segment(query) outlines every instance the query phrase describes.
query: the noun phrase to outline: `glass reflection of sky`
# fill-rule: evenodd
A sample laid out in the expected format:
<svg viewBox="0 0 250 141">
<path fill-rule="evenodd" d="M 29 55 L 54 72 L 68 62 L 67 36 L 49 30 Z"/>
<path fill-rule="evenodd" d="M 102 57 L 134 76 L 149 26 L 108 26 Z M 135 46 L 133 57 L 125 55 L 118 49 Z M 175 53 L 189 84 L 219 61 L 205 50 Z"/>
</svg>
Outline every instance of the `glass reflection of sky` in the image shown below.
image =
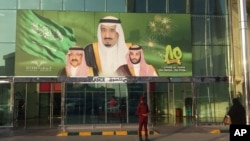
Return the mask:
<svg viewBox="0 0 250 141">
<path fill-rule="evenodd" d="M 5 60 L 3 58 L 4 56 L 9 54 L 15 52 L 15 45 L 13 44 L 0 44 L 0 66 L 4 66 L 5 64 Z"/>
</svg>

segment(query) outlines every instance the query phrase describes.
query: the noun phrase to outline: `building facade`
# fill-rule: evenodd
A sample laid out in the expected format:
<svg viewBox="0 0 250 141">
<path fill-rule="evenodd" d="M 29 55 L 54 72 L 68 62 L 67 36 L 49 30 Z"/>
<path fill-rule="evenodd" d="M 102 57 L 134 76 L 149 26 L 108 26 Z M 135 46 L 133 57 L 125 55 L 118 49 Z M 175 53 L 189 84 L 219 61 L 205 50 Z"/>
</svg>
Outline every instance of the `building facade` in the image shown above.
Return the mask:
<svg viewBox="0 0 250 141">
<path fill-rule="evenodd" d="M 185 125 L 200 124 L 222 124 L 223 118 L 231 104 L 232 97 L 239 97 L 244 104 L 244 99 L 249 99 L 249 96 L 244 94 L 244 87 L 243 67 L 239 20 L 239 4 L 237 0 L 157 0 L 109 0 L 11 0 L 13 1 L 0 0 L 0 57 L 0 72 L 1 77 L 0 86 L 1 90 L 0 97 L 0 127 L 32 128 L 33 127 L 65 127 L 75 125 L 90 125 L 133 124 L 137 123 L 137 116 L 135 113 L 140 96 L 145 96 L 150 108 L 150 124 L 155 125 L 161 124 L 170 125 L 181 124 Z M 124 78 L 114 81 L 106 81 L 107 78 L 98 77 L 90 78 L 71 78 L 35 76 L 17 76 L 15 73 L 15 56 L 17 41 L 17 20 L 17 11 L 28 9 L 32 10 L 57 11 L 96 12 L 139 13 L 153 14 L 155 13 L 168 14 L 191 14 L 191 37 L 192 59 L 192 76 L 167 76 L 156 79 L 151 78 L 137 79 L 135 78 L 124 81 Z M 109 107 L 109 101 L 113 96 L 115 100 L 115 105 L 113 108 Z M 248 10 L 250 2 L 247 2 Z"/>
</svg>

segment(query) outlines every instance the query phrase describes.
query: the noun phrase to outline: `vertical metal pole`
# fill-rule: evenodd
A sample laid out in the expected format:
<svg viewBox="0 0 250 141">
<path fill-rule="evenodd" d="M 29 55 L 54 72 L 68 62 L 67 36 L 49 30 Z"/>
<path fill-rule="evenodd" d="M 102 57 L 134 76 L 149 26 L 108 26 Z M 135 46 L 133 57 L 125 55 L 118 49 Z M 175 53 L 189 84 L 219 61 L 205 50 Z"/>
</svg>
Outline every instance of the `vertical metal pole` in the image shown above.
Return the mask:
<svg viewBox="0 0 250 141">
<path fill-rule="evenodd" d="M 173 102 L 174 116 L 173 115 L 174 121 L 173 119 L 174 123 L 174 127 L 177 123 L 176 124 L 177 121 L 176 116 L 176 112 L 175 99 L 175 90 L 174 83 L 171 83 L 172 87 L 172 92 L 173 100 L 172 98 Z"/>
<path fill-rule="evenodd" d="M 11 126 L 14 127 L 14 115 L 13 117 L 14 113 L 14 99 L 15 101 L 14 96 L 14 82 L 12 82 L 14 81 L 10 82 L 10 87 L 11 85 L 10 90 L 10 100 L 9 107 L 10 105 L 9 109 L 10 107 L 10 112 L 9 119 L 12 119 L 10 120 L 11 122 Z"/>
<path fill-rule="evenodd" d="M 249 124 L 249 105 L 248 101 L 249 85 L 249 74 L 248 57 L 248 45 L 247 22 L 246 4 L 246 0 L 239 0 L 238 3 L 238 5 L 239 20 L 240 28 L 241 39 L 242 53 L 243 66 L 244 84 L 244 95 L 246 115 L 246 122 L 248 126 Z"/>
<path fill-rule="evenodd" d="M 104 90 L 105 98 L 105 123 L 109 122 L 108 121 L 107 117 L 108 119 L 108 111 L 107 107 L 108 109 L 107 103 L 108 105 L 107 94 L 107 89 L 108 87 L 106 82 L 105 85 L 105 92 Z"/>
<path fill-rule="evenodd" d="M 191 115 L 194 115 L 193 120 L 192 120 L 194 125 L 197 126 L 198 125 L 197 118 L 198 120 L 198 115 L 197 100 L 197 92 L 196 88 L 197 86 L 196 85 L 198 84 L 192 83 L 192 91 L 193 101 L 192 99 L 193 105 L 192 103 L 193 108 L 192 106 L 193 114 Z"/>
<path fill-rule="evenodd" d="M 125 11 L 127 14 L 128 10 L 128 6 L 129 8 L 128 1 L 129 0 L 125 0 Z"/>
<path fill-rule="evenodd" d="M 168 105 L 170 113 L 171 114 L 173 115 L 171 119 L 170 120 L 170 116 L 169 115 L 170 122 L 168 123 L 171 123 L 172 122 L 175 127 L 176 121 L 176 115 L 175 117 L 176 113 L 176 109 L 175 105 L 174 92 L 173 94 L 174 90 L 173 83 L 172 84 L 170 80 L 168 84 L 167 82 L 167 89 L 169 90 L 167 90 L 169 94 L 168 95 Z"/>
<path fill-rule="evenodd" d="M 206 72 L 206 76 L 211 75 L 211 68 L 212 70 L 211 66 L 211 62 L 213 61 L 209 60 L 210 64 L 209 66 L 208 61 L 208 56 L 209 54 L 209 59 L 211 59 L 211 54 L 212 53 L 208 54 L 208 50 L 207 48 L 208 40 L 206 40 L 211 38 L 211 35 L 209 34 L 210 30 L 210 18 L 211 17 L 207 16 L 209 12 L 210 6 L 209 2 L 210 1 L 206 0 L 205 7 L 205 62 Z M 206 86 L 207 90 L 208 102 L 209 109 L 208 107 L 207 111 L 209 113 L 210 123 L 212 119 L 211 101 L 210 94 L 210 87 L 208 83 Z M 208 72 L 208 68 L 210 68 L 210 72 Z"/>
<path fill-rule="evenodd" d="M 166 0 L 166 7 L 165 5 L 166 9 L 166 13 L 169 13 L 169 0 Z"/>
<path fill-rule="evenodd" d="M 82 122 L 84 124 L 86 123 L 87 94 L 86 94 L 86 87 L 84 87 L 84 107 L 83 108 L 85 108 L 83 109 L 84 111 L 83 111 L 84 115 L 83 115 L 83 122 Z M 92 95 L 93 95 L 93 92 L 92 92 Z M 80 103 L 79 104 L 80 104 Z M 79 105 L 80 106 L 80 105 Z M 80 112 L 80 111 L 79 112 Z M 79 116 L 80 116 L 80 115 Z"/>
<path fill-rule="evenodd" d="M 50 128 L 51 128 L 53 124 L 53 96 L 54 98 L 53 93 L 53 85 L 55 84 L 51 83 L 50 84 L 50 95 L 49 93 L 50 97 L 50 105 L 49 103 L 50 107 L 49 105 L 50 109 L 50 116 L 49 114 Z"/>
<path fill-rule="evenodd" d="M 27 93 L 28 89 L 27 83 L 25 83 L 25 105 L 24 103 L 25 107 L 24 109 L 25 111 L 24 115 L 25 113 L 24 118 L 25 116 L 24 125 L 24 129 L 28 128 L 26 127 L 27 125 L 27 105 L 28 95 L 27 97 L 28 91 Z"/>
<path fill-rule="evenodd" d="M 107 10 L 107 0 L 105 0 L 105 12 L 109 12 Z"/>
<path fill-rule="evenodd" d="M 63 131 L 65 131 L 65 119 L 67 118 L 67 114 L 65 110 L 65 106 L 66 108 L 65 103 L 65 90 L 66 92 L 65 84 L 66 86 L 65 82 L 62 82 L 61 85 L 62 85 L 61 90 L 61 126 Z"/>
<path fill-rule="evenodd" d="M 147 103 L 149 108 L 151 109 L 151 105 L 150 98 L 151 100 L 150 93 L 150 82 L 148 82 L 146 83 L 147 87 L 146 85 L 147 89 Z M 151 120 L 151 115 L 149 115 L 148 121 L 149 125 L 152 125 Z"/>
<path fill-rule="evenodd" d="M 235 78 L 236 73 L 235 69 L 231 69 L 234 68 L 235 60 L 236 57 L 235 54 L 233 47 L 229 47 L 227 50 L 227 56 L 225 56 L 225 61 L 226 71 L 226 75 L 232 77 L 229 77 L 229 92 L 228 94 L 231 102 L 231 98 L 232 94 L 235 95 L 236 91 L 236 76 Z M 233 33 L 234 35 L 232 28 L 232 12 L 232 0 L 228 0 L 228 4 L 227 4 L 229 16 L 228 17 L 228 21 L 230 21 L 226 24 L 227 28 L 225 28 L 230 30 L 226 31 L 225 36 L 231 41 L 229 42 L 232 46 L 233 44 Z"/>
<path fill-rule="evenodd" d="M 129 102 L 129 98 L 128 100 L 129 96 L 128 89 L 128 85 L 127 83 L 125 88 L 126 98 L 126 121 L 127 119 L 126 123 L 129 123 L 129 110 L 128 112 L 129 108 L 128 106 Z"/>
<path fill-rule="evenodd" d="M 186 0 L 186 12 L 187 14 L 190 13 L 190 0 Z"/>
</svg>

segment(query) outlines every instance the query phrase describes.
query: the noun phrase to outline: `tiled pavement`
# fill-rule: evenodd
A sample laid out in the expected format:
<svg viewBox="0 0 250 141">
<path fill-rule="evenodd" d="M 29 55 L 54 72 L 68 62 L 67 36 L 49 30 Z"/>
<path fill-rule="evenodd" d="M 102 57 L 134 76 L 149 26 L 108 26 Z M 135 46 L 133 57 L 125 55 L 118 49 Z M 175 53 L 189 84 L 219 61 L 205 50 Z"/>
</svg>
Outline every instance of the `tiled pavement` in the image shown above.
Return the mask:
<svg viewBox="0 0 250 141">
<path fill-rule="evenodd" d="M 120 136 L 133 135 L 137 135 L 137 126 L 135 125 L 132 127 L 128 128 L 111 128 L 103 129 L 105 128 L 81 129 L 69 129 L 65 131 L 60 130 L 62 129 L 54 128 L 47 128 L 43 129 L 39 128 L 35 129 L 0 129 L 0 136 L 21 136 L 19 135 L 26 136 L 37 136 L 35 135 L 44 136 L 91 136 L 95 135 L 110 136 Z M 179 126 L 160 125 L 160 126 L 149 127 L 149 135 L 167 134 L 182 133 L 207 133 L 212 134 L 229 133 L 229 126 Z M 145 134 L 144 131 L 143 134 Z"/>
</svg>

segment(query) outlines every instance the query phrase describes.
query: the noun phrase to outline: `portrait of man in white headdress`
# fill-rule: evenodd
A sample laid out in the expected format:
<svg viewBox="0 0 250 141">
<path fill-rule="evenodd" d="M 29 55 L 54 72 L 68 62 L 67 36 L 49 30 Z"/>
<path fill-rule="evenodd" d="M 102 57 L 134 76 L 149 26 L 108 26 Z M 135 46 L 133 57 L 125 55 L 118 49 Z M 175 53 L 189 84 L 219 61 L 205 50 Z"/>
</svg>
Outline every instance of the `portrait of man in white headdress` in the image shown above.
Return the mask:
<svg viewBox="0 0 250 141">
<path fill-rule="evenodd" d="M 83 48 L 79 46 L 74 46 L 70 48 L 69 49 L 66 55 L 66 63 L 65 67 L 60 70 L 59 69 L 58 75 L 61 76 L 73 77 L 76 76 L 91 76 L 93 75 L 92 68 L 87 66 L 86 62 L 85 61 L 85 54 Z"/>
<path fill-rule="evenodd" d="M 87 45 L 84 49 L 85 51 L 85 59 L 88 66 L 93 68 L 94 77 L 95 76 L 116 76 L 116 70 L 122 65 L 126 64 L 126 59 L 125 57 L 127 52 L 130 45 L 129 43 L 125 43 L 124 33 L 122 28 L 120 19 L 117 18 L 112 16 L 107 16 L 101 19 L 100 19 L 97 31 L 97 36 L 98 42 Z"/>
<path fill-rule="evenodd" d="M 117 70 L 117 74 L 121 76 L 158 76 L 157 72 L 156 72 L 154 67 L 153 66 L 146 63 L 143 52 L 142 47 L 138 45 L 132 45 L 129 49 L 129 50 L 126 55 L 127 64 L 125 65 L 120 66 Z"/>
</svg>

